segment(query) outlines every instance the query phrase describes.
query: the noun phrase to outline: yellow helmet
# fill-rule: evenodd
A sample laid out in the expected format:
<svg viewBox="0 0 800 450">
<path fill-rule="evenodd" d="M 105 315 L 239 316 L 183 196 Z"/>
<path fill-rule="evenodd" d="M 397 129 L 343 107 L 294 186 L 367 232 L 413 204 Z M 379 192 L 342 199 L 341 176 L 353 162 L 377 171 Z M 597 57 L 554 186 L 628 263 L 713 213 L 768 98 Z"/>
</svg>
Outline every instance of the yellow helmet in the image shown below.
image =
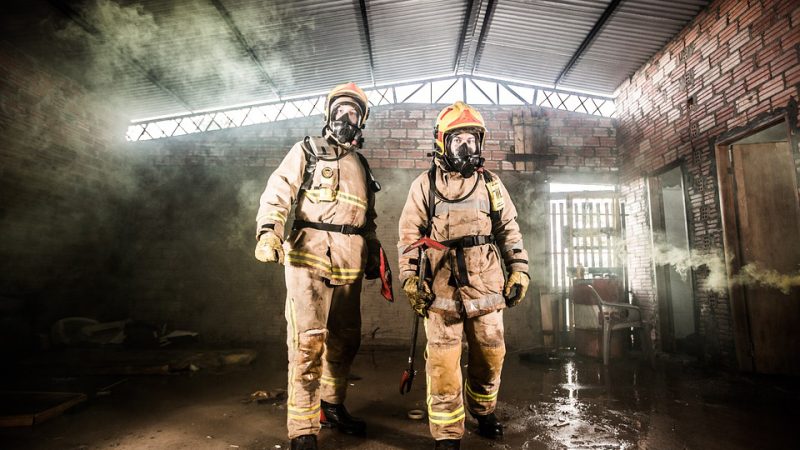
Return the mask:
<svg viewBox="0 0 800 450">
<path fill-rule="evenodd" d="M 331 118 L 331 110 L 336 100 L 342 97 L 349 97 L 359 107 L 361 112 L 358 127 L 362 129 L 369 114 L 369 103 L 368 98 L 365 92 L 353 82 L 349 82 L 335 87 L 331 90 L 326 99 L 324 118 L 327 125 Z"/>
<path fill-rule="evenodd" d="M 441 110 L 437 117 L 434 130 L 436 153 L 439 155 L 445 155 L 447 135 L 452 133 L 454 130 L 467 128 L 472 129 L 478 134 L 477 141 L 482 149 L 486 132 L 485 123 L 480 113 L 472 107 L 461 101 L 458 101 L 453 104 Z"/>
</svg>

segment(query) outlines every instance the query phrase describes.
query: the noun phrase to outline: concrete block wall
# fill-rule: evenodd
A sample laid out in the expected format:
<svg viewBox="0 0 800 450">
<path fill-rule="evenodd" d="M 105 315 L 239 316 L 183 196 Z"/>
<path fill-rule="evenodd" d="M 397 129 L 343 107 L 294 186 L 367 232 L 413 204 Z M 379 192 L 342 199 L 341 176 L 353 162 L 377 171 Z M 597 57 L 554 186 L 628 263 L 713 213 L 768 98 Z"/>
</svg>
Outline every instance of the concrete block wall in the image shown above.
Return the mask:
<svg viewBox="0 0 800 450">
<path fill-rule="evenodd" d="M 212 341 L 255 341 L 283 339 L 285 327 L 283 316 L 285 285 L 281 266 L 260 264 L 252 257 L 258 198 L 268 178 L 290 147 L 305 135 L 320 133 L 321 116 L 128 144 L 126 150 L 136 161 L 136 175 L 142 190 L 138 201 L 129 206 L 137 231 L 130 254 L 137 262 L 128 282 L 120 286 L 119 293 L 131 307 L 133 316 L 198 330 Z M 617 167 L 614 124 L 611 119 L 553 110 L 534 110 L 548 136 L 545 152 L 556 156 L 527 171 L 516 171 L 507 159 L 514 143 L 512 116 L 522 108 L 480 107 L 489 127 L 486 146 L 487 166 L 500 172 L 517 205 L 527 246 L 534 259 L 534 276 L 542 277 L 545 256 L 543 180 L 547 177 L 562 180 L 578 177 L 583 181 L 595 177 L 604 182 L 616 183 Z M 442 105 L 397 105 L 374 108 L 365 131 L 365 154 L 383 187 L 377 198 L 379 236 L 388 252 L 391 263 L 396 261 L 397 222 L 412 179 L 429 167 L 433 122 Z M 364 344 L 390 345 L 407 343 L 412 315 L 399 286 L 394 286 L 398 302 L 392 306 L 379 297 L 379 284 L 367 281 L 362 304 Z M 509 346 L 518 348 L 536 346 L 541 344 L 539 305 L 530 300 L 506 314 Z"/>
<path fill-rule="evenodd" d="M 82 87 L 38 61 L 32 59 L 0 41 L 0 194 L 0 295 L 15 305 L 12 311 L 3 307 L 0 317 L 0 333 L 11 333 L 0 337 L 3 346 L 22 346 L 32 331 L 49 326 L 50 321 L 63 315 L 96 315 L 111 314 L 113 300 L 102 295 L 103 289 L 112 281 L 115 249 L 120 222 L 115 207 L 126 191 L 123 156 L 116 151 L 124 140 L 126 121 L 96 102 Z"/>
<path fill-rule="evenodd" d="M 729 131 L 752 123 L 765 115 L 782 108 L 797 109 L 790 104 L 800 98 L 800 2 L 789 0 L 718 0 L 713 2 L 647 63 L 617 89 L 618 145 L 621 160 L 620 173 L 621 188 L 628 207 L 628 230 L 632 289 L 654 323 L 658 323 L 650 255 L 650 226 L 648 222 L 645 176 L 679 159 L 683 160 L 692 182 L 688 185 L 691 245 L 695 252 L 723 252 L 714 145 L 718 137 Z M 735 365 L 733 333 L 728 297 L 705 289 L 705 274 L 702 270 L 695 273 L 699 333 L 704 340 L 705 356 L 712 362 Z M 800 162 L 800 153 L 794 148 L 796 160 Z"/>
</svg>

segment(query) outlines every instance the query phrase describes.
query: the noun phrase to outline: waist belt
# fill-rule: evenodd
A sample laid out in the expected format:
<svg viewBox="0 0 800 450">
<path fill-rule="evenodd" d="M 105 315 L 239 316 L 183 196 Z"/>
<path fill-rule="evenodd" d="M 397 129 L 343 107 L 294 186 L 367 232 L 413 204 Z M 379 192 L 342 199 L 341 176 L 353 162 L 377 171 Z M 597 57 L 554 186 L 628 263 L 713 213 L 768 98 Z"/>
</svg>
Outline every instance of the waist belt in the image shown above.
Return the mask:
<svg viewBox="0 0 800 450">
<path fill-rule="evenodd" d="M 493 235 L 472 235 L 470 236 L 466 236 L 441 242 L 444 245 L 451 248 L 467 248 L 488 244 L 492 244 L 496 241 Z"/>
<path fill-rule="evenodd" d="M 468 270 L 466 265 L 464 249 L 477 246 L 496 243 L 493 235 L 472 235 L 440 242 L 446 246 L 455 249 L 456 265 L 457 270 L 454 274 L 454 279 L 458 287 L 469 286 Z M 450 267 L 455 267 L 452 263 Z"/>
<path fill-rule="evenodd" d="M 305 228 L 310 228 L 330 232 L 335 232 L 350 235 L 363 235 L 365 232 L 364 228 L 357 227 L 350 225 L 338 225 L 334 224 L 310 222 L 298 220 L 294 220 L 292 229 L 297 230 Z"/>
</svg>

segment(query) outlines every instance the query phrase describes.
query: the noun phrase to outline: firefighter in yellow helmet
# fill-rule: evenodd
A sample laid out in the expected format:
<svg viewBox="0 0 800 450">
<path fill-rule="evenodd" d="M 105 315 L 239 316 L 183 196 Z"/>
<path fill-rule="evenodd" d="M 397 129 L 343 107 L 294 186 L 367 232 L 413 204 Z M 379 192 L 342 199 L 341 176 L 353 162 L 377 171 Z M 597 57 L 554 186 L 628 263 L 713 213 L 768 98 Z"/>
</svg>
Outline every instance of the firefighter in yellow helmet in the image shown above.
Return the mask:
<svg viewBox="0 0 800 450">
<path fill-rule="evenodd" d="M 464 431 L 465 407 L 478 422 L 478 433 L 485 437 L 496 438 L 502 435 L 503 427 L 494 414 L 505 352 L 502 309 L 518 304 L 524 297 L 529 283 L 528 257 L 516 219 L 517 212 L 505 187 L 497 176 L 484 168 L 481 155 L 486 129 L 480 113 L 462 101 L 441 110 L 435 125 L 435 155 L 431 168 L 413 181 L 399 223 L 399 278 L 415 312 L 424 317 L 427 338 L 426 361 L 428 414 L 430 430 L 435 440 L 435 448 L 459 448 Z M 409 246 L 426 236 L 449 247 L 443 251 L 431 249 L 425 251 L 429 269 L 426 274 L 417 272 L 422 253 L 404 253 Z M 469 351 L 466 379 L 463 381 L 460 361 L 462 333 L 466 335 Z M 504 280 L 501 260 L 510 275 Z"/>
<path fill-rule="evenodd" d="M 294 145 L 271 176 L 261 197 L 257 220 L 257 244 L 254 256 L 260 261 L 284 264 L 287 293 L 285 312 L 287 323 L 288 379 L 287 426 L 292 449 L 317 449 L 316 438 L 321 425 L 332 426 L 343 432 L 360 435 L 365 433 L 365 422 L 349 415 L 344 405 L 349 370 L 360 344 L 360 297 L 363 277 L 389 279 L 389 273 L 379 273 L 384 255 L 376 236 L 375 194 L 381 187 L 374 179 L 364 156 L 357 152 L 362 143 L 361 132 L 369 112 L 367 95 L 352 82 L 334 88 L 327 97 L 322 136 L 307 137 Z M 284 227 L 294 204 L 294 221 L 284 243 Z"/>
</svg>

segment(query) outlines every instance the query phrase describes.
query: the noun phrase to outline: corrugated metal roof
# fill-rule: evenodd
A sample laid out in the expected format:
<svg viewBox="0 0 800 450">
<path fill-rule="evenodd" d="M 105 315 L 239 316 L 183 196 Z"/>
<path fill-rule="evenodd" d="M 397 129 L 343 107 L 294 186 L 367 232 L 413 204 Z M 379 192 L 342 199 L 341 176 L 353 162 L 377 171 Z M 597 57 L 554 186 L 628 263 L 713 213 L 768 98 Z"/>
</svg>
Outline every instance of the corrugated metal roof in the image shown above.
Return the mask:
<svg viewBox="0 0 800 450">
<path fill-rule="evenodd" d="M 373 42 L 376 83 L 389 83 L 399 80 L 427 78 L 453 74 L 458 42 L 467 8 L 467 1 L 450 1 L 442 0 L 421 2 L 416 0 L 376 0 L 367 2 L 367 10 Z"/>
<path fill-rule="evenodd" d="M 124 112 L 136 119 L 188 112 L 236 104 L 263 102 L 324 92 L 336 84 L 351 80 L 366 86 L 413 79 L 425 79 L 462 73 L 517 80 L 546 87 L 554 84 L 571 59 L 576 61 L 557 87 L 608 95 L 656 52 L 705 6 L 708 0 L 623 0 L 577 59 L 576 53 L 613 0 L 364 0 L 372 54 L 371 66 L 360 0 L 155 0 L 125 1 L 8 0 L 1 7 L 2 38 L 126 106 Z M 91 35 L 82 20 L 102 36 Z M 77 12 L 78 20 L 69 17 L 69 8 Z"/>
<path fill-rule="evenodd" d="M 295 96 L 324 91 L 337 84 L 348 81 L 366 84 L 371 82 L 368 58 L 360 20 L 360 14 L 357 1 L 349 0 L 331 0 L 323 2 L 308 0 L 286 2 L 245 0 L 224 0 L 225 4 L 243 34 L 252 42 L 259 60 L 265 63 L 282 96 Z"/>
<path fill-rule="evenodd" d="M 708 2 L 704 0 L 680 0 L 670 1 L 648 0 L 626 0 L 621 3 L 619 7 L 570 73 L 566 75 L 560 86 L 565 89 L 589 90 L 599 92 L 610 93 L 630 75 L 660 49 L 692 19 Z"/>
<path fill-rule="evenodd" d="M 475 73 L 488 76 L 498 76 L 522 80 L 537 84 L 552 85 L 560 72 L 607 6 L 610 0 L 595 1 L 583 0 L 559 1 L 535 0 L 531 1 L 506 0 L 498 2 L 484 45 L 480 60 L 475 68 Z"/>
</svg>

